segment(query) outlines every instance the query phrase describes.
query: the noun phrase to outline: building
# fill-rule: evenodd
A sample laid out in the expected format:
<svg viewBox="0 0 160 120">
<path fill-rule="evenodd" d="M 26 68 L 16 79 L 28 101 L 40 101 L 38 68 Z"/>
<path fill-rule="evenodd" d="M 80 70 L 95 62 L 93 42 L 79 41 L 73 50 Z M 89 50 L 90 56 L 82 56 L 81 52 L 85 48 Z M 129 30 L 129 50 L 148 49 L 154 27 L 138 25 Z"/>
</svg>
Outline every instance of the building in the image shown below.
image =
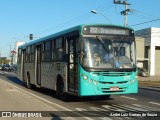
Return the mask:
<svg viewBox="0 0 160 120">
<path fill-rule="evenodd" d="M 145 57 L 145 38 L 140 37 L 136 37 L 136 48 L 137 52 L 136 50 L 137 60 L 137 67 L 142 68 L 147 68 L 147 66 L 145 66 L 145 61 L 148 61 L 150 59 L 146 58 Z"/>
<path fill-rule="evenodd" d="M 15 46 L 15 50 L 16 54 L 14 56 L 13 60 L 13 64 L 17 64 L 17 58 L 18 54 L 17 56 L 18 50 L 18 46 L 25 44 L 25 42 L 16 42 Z"/>
<path fill-rule="evenodd" d="M 152 28 L 148 28 L 140 30 L 139 30 L 135 32 L 137 37 L 143 37 L 145 39 L 144 42 L 143 44 L 143 42 L 138 44 L 137 47 L 137 54 L 143 54 L 143 53 L 141 53 L 143 49 L 144 49 L 144 57 L 143 55 L 141 59 L 143 61 L 147 61 L 149 62 L 144 62 L 145 67 L 149 70 L 151 76 L 157 75 L 160 76 L 160 61 L 159 63 L 160 59 L 160 28 L 150 27 Z M 143 47 L 144 44 L 144 48 Z M 139 59 L 140 61 L 140 58 Z M 138 62 L 138 59 L 137 60 Z"/>
</svg>

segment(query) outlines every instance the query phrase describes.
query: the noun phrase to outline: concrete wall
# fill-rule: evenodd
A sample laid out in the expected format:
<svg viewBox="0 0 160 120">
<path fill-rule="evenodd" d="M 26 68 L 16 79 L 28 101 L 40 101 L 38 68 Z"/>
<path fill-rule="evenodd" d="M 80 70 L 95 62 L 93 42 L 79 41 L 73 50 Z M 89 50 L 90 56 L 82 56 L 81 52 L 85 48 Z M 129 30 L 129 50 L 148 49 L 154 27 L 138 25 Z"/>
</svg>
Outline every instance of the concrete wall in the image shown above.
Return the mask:
<svg viewBox="0 0 160 120">
<path fill-rule="evenodd" d="M 145 66 L 143 65 L 144 61 L 144 57 L 145 47 L 145 38 L 140 37 L 136 37 L 136 48 L 137 62 L 137 67 L 143 68 L 141 67 Z"/>
<path fill-rule="evenodd" d="M 150 62 L 149 67 L 150 75 L 152 75 L 152 76 L 158 73 L 157 70 L 159 70 L 159 67 L 157 67 L 158 66 L 160 66 L 160 62 L 156 62 L 156 64 L 155 61 L 159 60 L 159 58 L 160 56 L 156 56 L 155 54 L 156 48 L 156 46 L 160 46 L 160 28 L 155 28 L 151 27 L 153 28 L 148 28 L 136 31 L 135 34 L 136 32 L 136 36 L 140 37 L 144 37 L 145 39 L 145 48 L 149 49 L 144 51 L 146 52 L 147 51 L 149 50 L 148 55 L 149 53 L 148 57 L 150 61 L 148 62 Z M 155 63 L 156 65 L 156 66 L 155 68 Z M 140 46 L 139 44 L 138 46 Z M 145 54 L 147 53 L 143 53 Z"/>
</svg>

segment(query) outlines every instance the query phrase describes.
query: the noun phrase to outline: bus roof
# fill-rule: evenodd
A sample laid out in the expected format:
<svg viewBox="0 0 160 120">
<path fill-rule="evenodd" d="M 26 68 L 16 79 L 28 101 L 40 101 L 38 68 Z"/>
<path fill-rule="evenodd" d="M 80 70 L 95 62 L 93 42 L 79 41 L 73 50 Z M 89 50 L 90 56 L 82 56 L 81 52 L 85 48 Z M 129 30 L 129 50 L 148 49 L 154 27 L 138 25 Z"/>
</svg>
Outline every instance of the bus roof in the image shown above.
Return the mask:
<svg viewBox="0 0 160 120">
<path fill-rule="evenodd" d="M 118 25 L 106 24 L 82 24 L 84 25 L 80 25 L 67 29 L 57 33 L 52 34 L 42 38 L 40 38 L 36 40 L 31 41 L 18 47 L 19 48 L 24 48 L 28 46 L 36 43 L 40 43 L 40 42 L 49 40 L 51 38 L 57 37 L 71 32 L 78 31 L 79 31 L 80 34 L 82 34 L 82 31 L 84 27 L 91 26 L 99 26 L 114 27 L 124 28 L 132 30 L 134 29 L 131 28 Z"/>
</svg>

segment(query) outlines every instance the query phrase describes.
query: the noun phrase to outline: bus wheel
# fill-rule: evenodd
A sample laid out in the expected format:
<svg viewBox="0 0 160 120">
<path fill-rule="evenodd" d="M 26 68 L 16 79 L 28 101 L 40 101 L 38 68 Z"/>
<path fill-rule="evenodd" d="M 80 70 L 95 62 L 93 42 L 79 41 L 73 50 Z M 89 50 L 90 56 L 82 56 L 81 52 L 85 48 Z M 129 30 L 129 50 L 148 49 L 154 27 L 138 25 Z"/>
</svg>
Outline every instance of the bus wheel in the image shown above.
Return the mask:
<svg viewBox="0 0 160 120">
<path fill-rule="evenodd" d="M 30 76 L 30 75 L 27 71 L 27 88 L 30 89 L 31 89 Z"/>
<path fill-rule="evenodd" d="M 64 84 L 62 78 L 61 78 L 57 80 L 57 84 L 56 85 L 57 89 L 56 92 L 56 96 L 62 100 L 65 101 L 67 100 L 67 95 L 64 91 Z"/>
</svg>

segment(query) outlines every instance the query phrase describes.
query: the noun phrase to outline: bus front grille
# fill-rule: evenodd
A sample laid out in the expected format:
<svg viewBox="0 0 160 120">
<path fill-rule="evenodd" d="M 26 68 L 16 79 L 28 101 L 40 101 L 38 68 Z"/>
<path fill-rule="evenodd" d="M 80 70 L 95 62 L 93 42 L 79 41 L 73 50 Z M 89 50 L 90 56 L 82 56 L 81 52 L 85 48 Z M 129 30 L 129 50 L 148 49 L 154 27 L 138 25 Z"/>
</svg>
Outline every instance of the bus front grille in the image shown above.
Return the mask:
<svg viewBox="0 0 160 120">
<path fill-rule="evenodd" d="M 128 82 L 129 81 L 121 81 L 116 83 L 114 82 L 110 82 L 98 81 L 102 84 L 124 84 Z"/>
<path fill-rule="evenodd" d="M 131 72 L 110 72 L 106 71 L 108 72 L 102 71 L 97 71 L 93 72 L 93 74 L 105 76 L 115 77 L 118 76 L 122 76 L 131 75 L 133 73 Z"/>
</svg>

